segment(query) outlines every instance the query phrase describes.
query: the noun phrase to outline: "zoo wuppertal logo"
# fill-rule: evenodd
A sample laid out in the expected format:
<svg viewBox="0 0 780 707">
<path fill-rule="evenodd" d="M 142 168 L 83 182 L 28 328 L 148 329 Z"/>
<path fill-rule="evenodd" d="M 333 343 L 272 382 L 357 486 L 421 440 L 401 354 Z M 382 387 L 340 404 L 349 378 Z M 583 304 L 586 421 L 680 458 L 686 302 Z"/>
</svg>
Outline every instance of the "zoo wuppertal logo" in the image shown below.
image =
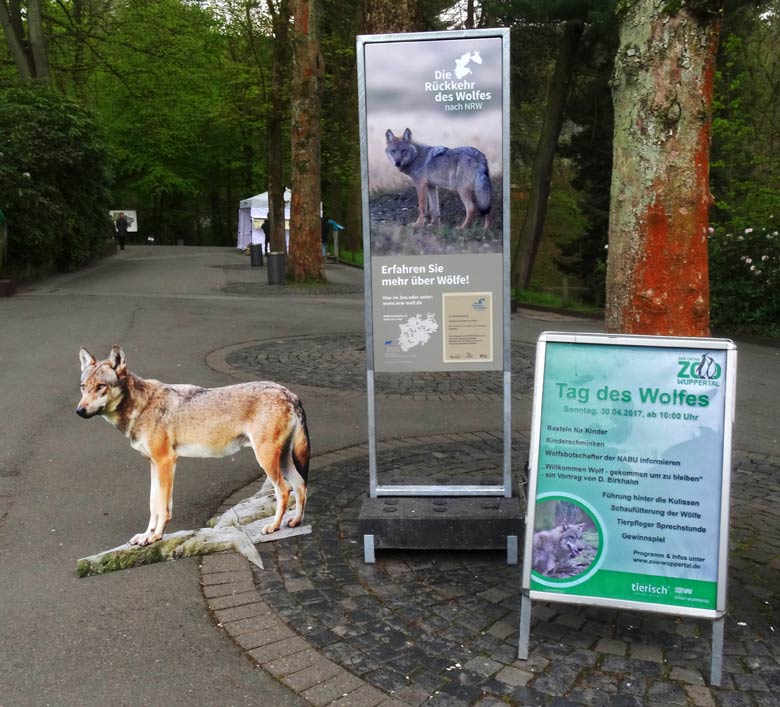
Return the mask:
<svg viewBox="0 0 780 707">
<path fill-rule="evenodd" d="M 706 352 L 698 356 L 681 356 L 678 360 L 678 365 L 677 380 L 690 384 L 711 387 L 720 387 L 719 379 L 722 377 L 722 367 L 713 357 L 711 353 Z"/>
</svg>

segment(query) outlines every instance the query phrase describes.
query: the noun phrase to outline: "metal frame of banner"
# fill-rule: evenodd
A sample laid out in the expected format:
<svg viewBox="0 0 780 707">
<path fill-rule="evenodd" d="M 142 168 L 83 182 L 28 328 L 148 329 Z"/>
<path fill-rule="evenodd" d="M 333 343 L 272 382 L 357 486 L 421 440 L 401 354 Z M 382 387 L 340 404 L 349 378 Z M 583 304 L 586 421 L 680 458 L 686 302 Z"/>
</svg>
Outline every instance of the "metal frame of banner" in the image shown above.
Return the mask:
<svg viewBox="0 0 780 707">
<path fill-rule="evenodd" d="M 509 196 L 510 192 L 509 165 L 509 30 L 505 28 L 490 29 L 358 36 L 357 41 L 357 57 L 361 158 L 364 265 L 365 295 L 365 317 L 367 372 L 369 481 L 369 494 L 371 498 L 386 496 L 502 496 L 508 499 L 512 494 L 511 467 L 511 356 Z M 369 213 L 365 63 L 364 48 L 366 44 L 386 42 L 404 42 L 484 38 L 499 37 L 502 41 L 502 131 L 503 191 L 502 195 L 503 221 L 503 289 L 503 460 L 502 483 L 491 485 L 416 485 L 380 484 L 377 463 L 376 405 L 374 357 L 374 337 L 372 311 L 372 264 Z"/>
<path fill-rule="evenodd" d="M 724 623 L 726 610 L 733 423 L 735 410 L 737 353 L 735 344 L 729 339 L 597 334 L 576 334 L 560 332 L 544 332 L 539 336 L 536 359 L 533 412 L 529 460 L 528 495 L 526 514 L 526 530 L 521 587 L 518 658 L 522 660 L 528 659 L 532 604 L 533 600 L 615 608 L 709 619 L 713 620 L 710 684 L 717 686 L 721 684 L 724 638 Z M 647 603 L 633 601 L 530 590 L 532 562 L 534 520 L 540 443 L 545 360 L 547 343 L 568 343 L 672 348 L 711 349 L 726 351 L 726 368 L 720 501 L 716 609 L 711 609 Z"/>
</svg>

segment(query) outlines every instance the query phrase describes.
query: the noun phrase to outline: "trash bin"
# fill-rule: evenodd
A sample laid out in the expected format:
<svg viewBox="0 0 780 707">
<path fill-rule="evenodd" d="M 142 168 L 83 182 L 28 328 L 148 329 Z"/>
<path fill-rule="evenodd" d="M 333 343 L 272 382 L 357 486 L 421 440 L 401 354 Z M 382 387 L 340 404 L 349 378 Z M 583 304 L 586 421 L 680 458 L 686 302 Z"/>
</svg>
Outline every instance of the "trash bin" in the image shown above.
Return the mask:
<svg viewBox="0 0 780 707">
<path fill-rule="evenodd" d="M 283 252 L 267 252 L 268 265 L 267 269 L 268 275 L 268 285 L 280 285 L 284 283 L 285 277 L 285 260 L 286 254 Z"/>
<path fill-rule="evenodd" d="M 262 266 L 263 262 L 262 243 L 253 244 L 250 245 L 250 258 L 251 266 L 254 267 Z"/>
</svg>

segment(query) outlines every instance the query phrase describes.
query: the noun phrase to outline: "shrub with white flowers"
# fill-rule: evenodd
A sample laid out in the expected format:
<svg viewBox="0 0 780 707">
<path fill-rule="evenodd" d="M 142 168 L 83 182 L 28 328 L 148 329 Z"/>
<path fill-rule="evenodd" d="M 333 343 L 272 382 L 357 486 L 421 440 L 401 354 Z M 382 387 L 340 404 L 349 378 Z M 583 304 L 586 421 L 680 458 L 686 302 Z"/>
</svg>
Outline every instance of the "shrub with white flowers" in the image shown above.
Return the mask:
<svg viewBox="0 0 780 707">
<path fill-rule="evenodd" d="M 780 222 L 772 215 L 767 224 L 731 229 L 717 227 L 709 229 L 709 258 L 712 324 L 714 328 L 735 331 L 747 331 L 780 337 Z"/>
</svg>

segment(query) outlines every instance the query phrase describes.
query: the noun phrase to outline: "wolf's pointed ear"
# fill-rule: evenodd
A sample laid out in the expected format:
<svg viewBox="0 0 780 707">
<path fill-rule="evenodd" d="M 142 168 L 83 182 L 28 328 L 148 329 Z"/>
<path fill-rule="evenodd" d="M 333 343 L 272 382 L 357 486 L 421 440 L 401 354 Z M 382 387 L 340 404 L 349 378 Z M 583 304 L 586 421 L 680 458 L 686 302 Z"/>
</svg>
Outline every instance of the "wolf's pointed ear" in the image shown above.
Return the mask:
<svg viewBox="0 0 780 707">
<path fill-rule="evenodd" d="M 113 369 L 114 369 L 117 375 L 122 375 L 126 370 L 126 357 L 121 347 L 115 345 L 112 348 L 108 356 L 108 361 Z"/>
<path fill-rule="evenodd" d="M 385 134 L 386 140 L 388 143 L 392 141 L 395 137 L 392 131 L 393 130 L 388 129 Z"/>
<path fill-rule="evenodd" d="M 82 372 L 88 367 L 95 364 L 96 362 L 95 358 L 83 347 L 79 351 L 79 356 L 81 367 Z"/>
<path fill-rule="evenodd" d="M 403 134 L 402 139 L 407 142 L 411 141 L 412 137 L 411 129 L 407 128 L 406 128 Z"/>
</svg>

